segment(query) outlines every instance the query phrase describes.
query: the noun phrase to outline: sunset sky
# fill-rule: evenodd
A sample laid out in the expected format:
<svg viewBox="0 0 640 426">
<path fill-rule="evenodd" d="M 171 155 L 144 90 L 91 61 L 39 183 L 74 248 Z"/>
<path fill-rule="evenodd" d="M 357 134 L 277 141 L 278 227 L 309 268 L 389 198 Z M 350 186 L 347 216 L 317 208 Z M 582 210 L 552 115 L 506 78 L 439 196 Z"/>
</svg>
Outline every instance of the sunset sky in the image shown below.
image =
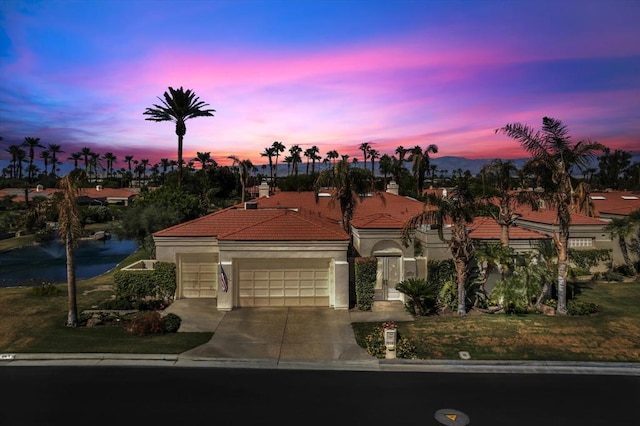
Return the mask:
<svg viewBox="0 0 640 426">
<path fill-rule="evenodd" d="M 0 0 L 0 137 L 0 166 L 8 165 L 7 146 L 22 143 L 25 137 L 39 137 L 42 144 L 61 144 L 64 158 L 86 146 L 98 153 L 113 152 L 120 159 L 116 167 L 125 167 L 124 155 L 156 162 L 161 158 L 177 159 L 177 138 L 174 124 L 146 121 L 143 113 L 170 87 L 192 89 L 216 114 L 187 121 L 183 158 L 190 161 L 198 151 L 210 153 L 220 165 L 229 164 L 228 155 L 252 160 L 255 165 L 266 163 L 259 154 L 275 141 L 307 148 L 317 146 L 323 159 L 331 149 L 363 160 L 359 145 L 365 141 L 381 153 L 393 154 L 397 146 L 438 145 L 440 156 L 514 159 L 526 156 L 516 142 L 493 131 L 507 123 L 521 122 L 539 129 L 544 115 L 563 120 L 575 140 L 588 139 L 628 151 L 640 152 L 640 1 L 633 0 L 385 0 L 180 0 L 132 0 L 32 1 Z"/>
</svg>

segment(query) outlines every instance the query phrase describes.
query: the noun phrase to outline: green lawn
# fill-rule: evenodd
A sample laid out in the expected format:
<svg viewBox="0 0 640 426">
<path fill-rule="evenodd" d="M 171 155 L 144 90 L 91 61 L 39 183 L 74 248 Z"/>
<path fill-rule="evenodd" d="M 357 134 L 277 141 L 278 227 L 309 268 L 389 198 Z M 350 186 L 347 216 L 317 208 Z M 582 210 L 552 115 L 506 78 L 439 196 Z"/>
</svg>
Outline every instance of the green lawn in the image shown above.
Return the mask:
<svg viewBox="0 0 640 426">
<path fill-rule="evenodd" d="M 122 327 L 69 328 L 65 326 L 67 311 L 67 298 L 66 283 L 55 284 L 60 291 L 56 296 L 36 296 L 30 287 L 10 288 L 0 288 L 0 353 L 98 353 L 102 352 L 117 353 L 166 353 L 177 354 L 198 346 L 210 340 L 212 333 L 173 333 L 140 337 L 128 334 Z M 148 258 L 146 252 L 138 251 L 126 259 L 112 271 L 95 278 L 78 281 L 78 312 L 93 308 L 101 302 L 110 298 L 113 293 L 109 286 L 113 283 L 113 272 L 138 260 Z"/>
<path fill-rule="evenodd" d="M 598 282 L 587 284 L 579 298 L 584 301 L 598 303 L 601 312 L 588 316 L 564 316 L 484 314 L 471 313 L 465 317 L 449 316 L 420 317 L 411 322 L 399 323 L 399 335 L 407 338 L 415 345 L 418 359 L 459 359 L 459 351 L 467 351 L 474 360 L 551 360 L 640 362 L 640 282 L 614 283 Z M 181 353 L 207 342 L 213 333 L 174 333 L 141 337 L 130 335 L 120 327 L 70 328 L 65 326 L 67 311 L 66 283 L 55 284 L 61 291 L 55 296 L 36 296 L 30 287 L 0 289 L 0 353 L 52 352 L 121 353 Z M 113 271 L 78 283 L 78 311 L 92 308 L 112 296 Z M 377 323 L 355 323 L 354 329 L 358 343 L 365 348 L 365 337 Z M 117 269 L 149 256 L 140 250 L 123 261 Z"/>
<path fill-rule="evenodd" d="M 399 322 L 399 336 L 408 338 L 416 347 L 418 359 L 459 359 L 459 351 L 467 351 L 474 360 L 535 360 L 640 362 L 640 282 L 616 283 L 596 282 L 588 284 L 579 297 L 582 301 L 598 303 L 599 313 L 588 316 L 545 316 L 540 314 L 518 315 L 471 313 L 463 318 L 454 315 L 419 317 L 413 322 Z M 366 348 L 365 337 L 376 324 L 358 323 L 353 325 L 359 344 Z"/>
</svg>

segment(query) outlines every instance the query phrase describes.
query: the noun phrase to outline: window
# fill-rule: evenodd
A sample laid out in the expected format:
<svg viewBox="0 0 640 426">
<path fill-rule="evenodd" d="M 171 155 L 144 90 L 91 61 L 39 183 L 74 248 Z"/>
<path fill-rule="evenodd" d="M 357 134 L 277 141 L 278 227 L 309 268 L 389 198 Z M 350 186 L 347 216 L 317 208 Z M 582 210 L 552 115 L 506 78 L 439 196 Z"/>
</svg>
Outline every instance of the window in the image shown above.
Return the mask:
<svg viewBox="0 0 640 426">
<path fill-rule="evenodd" d="M 569 241 L 569 248 L 586 247 L 592 247 L 593 245 L 593 239 L 591 238 L 570 238 Z"/>
</svg>

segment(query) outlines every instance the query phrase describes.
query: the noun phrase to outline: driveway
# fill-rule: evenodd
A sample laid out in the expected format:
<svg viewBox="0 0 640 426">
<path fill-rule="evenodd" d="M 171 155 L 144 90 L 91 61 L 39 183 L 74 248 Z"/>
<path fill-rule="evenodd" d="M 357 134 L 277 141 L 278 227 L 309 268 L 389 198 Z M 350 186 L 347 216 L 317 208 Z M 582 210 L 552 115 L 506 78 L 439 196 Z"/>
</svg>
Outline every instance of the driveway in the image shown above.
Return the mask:
<svg viewBox="0 0 640 426">
<path fill-rule="evenodd" d="M 329 308 L 283 307 L 251 308 L 239 308 L 226 312 L 216 311 L 216 299 L 179 299 L 164 311 L 178 314 L 182 319 L 179 332 L 214 332 L 212 339 L 205 344 L 185 352 L 180 356 L 196 358 L 237 359 L 266 359 L 282 361 L 315 361 L 319 360 L 362 361 L 375 359 L 364 350 L 358 346 L 351 326 L 352 322 L 412 321 L 413 317 L 405 311 L 401 302 L 376 302 L 371 312 L 362 312 L 355 310 L 336 310 Z"/>
</svg>

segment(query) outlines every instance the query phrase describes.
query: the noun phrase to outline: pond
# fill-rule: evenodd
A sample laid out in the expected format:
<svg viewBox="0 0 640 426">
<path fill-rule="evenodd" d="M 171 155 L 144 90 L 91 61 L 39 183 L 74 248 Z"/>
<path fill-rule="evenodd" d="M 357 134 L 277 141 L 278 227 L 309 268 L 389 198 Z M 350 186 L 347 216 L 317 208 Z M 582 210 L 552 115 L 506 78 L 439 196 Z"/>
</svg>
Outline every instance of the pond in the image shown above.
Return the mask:
<svg viewBox="0 0 640 426">
<path fill-rule="evenodd" d="M 44 282 L 53 283 L 67 282 L 65 247 L 58 240 L 44 245 L 28 246 L 0 253 L 0 287 L 31 286 L 40 285 Z M 101 241 L 91 240 L 83 240 L 75 250 L 76 266 L 76 279 L 83 279 L 91 278 L 102 274 L 110 270 L 127 257 L 136 251 L 138 247 L 137 242 L 130 240 L 118 240 L 116 237 Z"/>
</svg>

